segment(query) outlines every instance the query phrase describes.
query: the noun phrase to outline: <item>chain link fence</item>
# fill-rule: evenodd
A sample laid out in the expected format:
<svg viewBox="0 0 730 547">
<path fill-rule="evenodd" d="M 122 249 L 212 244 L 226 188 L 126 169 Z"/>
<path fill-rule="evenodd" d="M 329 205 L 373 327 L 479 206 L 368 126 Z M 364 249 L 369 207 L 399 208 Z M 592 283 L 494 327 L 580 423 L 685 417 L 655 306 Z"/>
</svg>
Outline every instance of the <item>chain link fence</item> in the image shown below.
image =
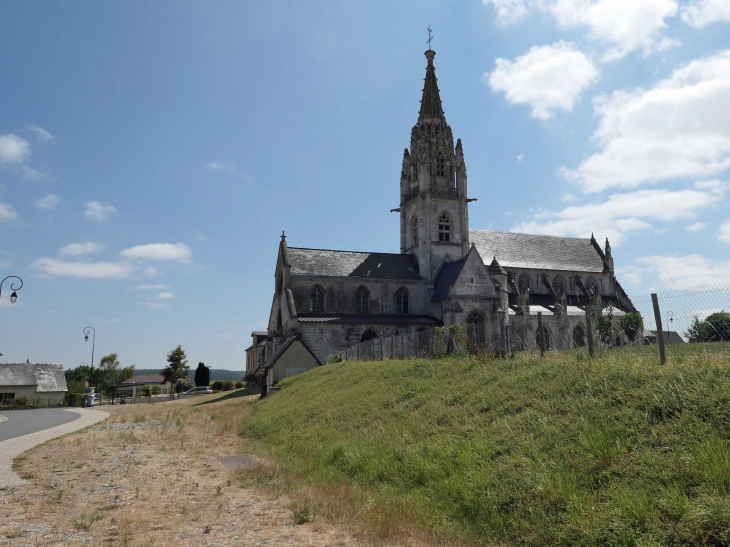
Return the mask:
<svg viewBox="0 0 730 547">
<path fill-rule="evenodd" d="M 730 343 L 730 284 L 667 291 L 633 298 L 634 310 L 622 309 L 596 298 L 588 306 L 531 306 L 522 313 L 511 309 L 507 323 L 503 328 L 494 324 L 468 324 L 394 335 L 365 341 L 348 348 L 339 355 L 342 360 L 371 360 L 402 359 L 416 357 L 436 357 L 457 352 L 483 353 L 496 355 L 522 351 L 541 351 L 576 350 L 587 351 L 592 355 L 623 346 L 656 346 L 663 361 L 674 353 L 690 351 L 697 348 L 694 344 Z M 719 344 L 714 349 L 730 352 L 730 346 Z"/>
</svg>

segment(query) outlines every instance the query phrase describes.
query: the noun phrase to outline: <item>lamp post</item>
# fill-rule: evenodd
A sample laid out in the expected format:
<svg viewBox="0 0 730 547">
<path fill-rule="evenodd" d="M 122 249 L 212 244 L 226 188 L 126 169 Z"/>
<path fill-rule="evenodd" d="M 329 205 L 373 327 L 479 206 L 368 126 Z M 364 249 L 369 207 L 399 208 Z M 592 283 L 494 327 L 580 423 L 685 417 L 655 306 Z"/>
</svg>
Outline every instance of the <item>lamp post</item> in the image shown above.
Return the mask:
<svg viewBox="0 0 730 547">
<path fill-rule="evenodd" d="M 83 331 L 85 335 L 85 342 L 89 342 L 89 337 L 90 331 L 93 331 L 92 344 L 92 349 L 91 368 L 89 384 L 90 387 L 93 387 L 93 366 L 94 362 L 95 340 L 95 329 L 92 327 L 86 327 Z"/>
<path fill-rule="evenodd" d="M 18 296 L 16 291 L 21 289 L 23 285 L 22 279 L 17 276 L 8 276 L 0 282 L 0 298 L 1 296 L 2 286 L 7 279 L 17 279 L 20 283 L 20 285 L 16 287 L 16 283 L 12 281 L 10 287 L 13 291 L 10 297 L 11 304 L 14 304 L 17 300 Z"/>
</svg>

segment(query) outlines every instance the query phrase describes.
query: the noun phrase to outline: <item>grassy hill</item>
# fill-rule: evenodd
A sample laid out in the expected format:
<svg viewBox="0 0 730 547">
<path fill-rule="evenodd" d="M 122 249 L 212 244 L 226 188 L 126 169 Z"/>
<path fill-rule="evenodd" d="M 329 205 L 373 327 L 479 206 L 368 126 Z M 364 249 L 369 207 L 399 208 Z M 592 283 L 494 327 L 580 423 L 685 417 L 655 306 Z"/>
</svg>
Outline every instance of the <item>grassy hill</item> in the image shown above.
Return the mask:
<svg viewBox="0 0 730 547">
<path fill-rule="evenodd" d="M 240 431 L 303 485 L 314 485 L 326 493 L 322 506 L 352 506 L 364 526 L 384 536 L 406 535 L 416 527 L 452 542 L 460 540 L 491 544 L 558 545 L 730 545 L 730 345 L 689 345 L 673 354 L 669 364 L 659 366 L 655 348 L 620 348 L 593 362 L 582 352 L 553 353 L 542 359 L 535 355 L 518 355 L 516 359 L 478 361 L 470 357 L 419 360 L 330 364 L 281 382 L 284 389 L 256 405 Z"/>
<path fill-rule="evenodd" d="M 231 380 L 235 381 L 242 380 L 245 373 L 244 371 L 234 371 L 222 369 L 217 369 L 213 368 L 211 376 L 212 376 L 211 381 L 224 380 Z M 135 369 L 135 374 L 159 374 L 163 367 L 159 369 Z M 190 378 L 194 378 L 196 365 L 191 367 L 188 375 Z"/>
</svg>

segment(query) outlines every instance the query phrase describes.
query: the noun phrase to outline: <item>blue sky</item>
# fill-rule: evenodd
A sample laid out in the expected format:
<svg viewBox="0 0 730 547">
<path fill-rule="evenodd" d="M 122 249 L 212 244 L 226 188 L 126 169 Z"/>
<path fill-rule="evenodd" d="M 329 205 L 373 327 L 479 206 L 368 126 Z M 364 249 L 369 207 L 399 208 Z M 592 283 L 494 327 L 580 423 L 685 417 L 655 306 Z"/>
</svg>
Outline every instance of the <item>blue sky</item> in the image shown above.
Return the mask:
<svg viewBox="0 0 730 547">
<path fill-rule="evenodd" d="M 417 115 L 425 68 L 426 26 L 434 28 L 435 63 L 447 120 L 464 146 L 469 176 L 471 227 L 611 238 L 620 279 L 631 294 L 730 281 L 730 213 L 727 206 L 730 159 L 730 0 L 476 0 L 459 2 L 37 2 L 3 2 L 0 13 L 0 272 L 25 279 L 17 304 L 10 308 L 7 282 L 0 303 L 0 350 L 5 361 L 53 361 L 71 367 L 90 360 L 82 329 L 89 324 L 97 328 L 97 357 L 116 350 L 124 366 L 163 367 L 167 351 L 182 343 L 193 366 L 200 360 L 217 368 L 244 369 L 250 331 L 264 327 L 270 310 L 277 245 L 283 229 L 291 246 L 398 252 L 400 220 L 388 210 L 397 206 L 402 155 Z"/>
</svg>

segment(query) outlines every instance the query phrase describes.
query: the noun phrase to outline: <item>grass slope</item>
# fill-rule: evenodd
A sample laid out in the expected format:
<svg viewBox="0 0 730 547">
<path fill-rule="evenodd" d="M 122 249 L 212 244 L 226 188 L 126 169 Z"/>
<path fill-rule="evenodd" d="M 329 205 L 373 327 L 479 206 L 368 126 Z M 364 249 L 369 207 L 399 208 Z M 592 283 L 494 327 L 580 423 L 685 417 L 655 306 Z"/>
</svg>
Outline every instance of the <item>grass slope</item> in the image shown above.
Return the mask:
<svg viewBox="0 0 730 547">
<path fill-rule="evenodd" d="M 330 364 L 282 382 L 283 390 L 258 404 L 242 425 L 241 434 L 254 440 L 284 468 L 307 483 L 329 488 L 345 485 L 368 508 L 395 515 L 453 541 L 470 538 L 483 543 L 545 545 L 730 545 L 730 345 L 694 346 L 673 353 L 669 365 L 659 366 L 655 348 L 622 348 L 592 362 L 582 352 L 554 353 L 542 359 L 529 353 L 510 360 L 478 361 L 470 357 L 418 360 Z"/>
</svg>

